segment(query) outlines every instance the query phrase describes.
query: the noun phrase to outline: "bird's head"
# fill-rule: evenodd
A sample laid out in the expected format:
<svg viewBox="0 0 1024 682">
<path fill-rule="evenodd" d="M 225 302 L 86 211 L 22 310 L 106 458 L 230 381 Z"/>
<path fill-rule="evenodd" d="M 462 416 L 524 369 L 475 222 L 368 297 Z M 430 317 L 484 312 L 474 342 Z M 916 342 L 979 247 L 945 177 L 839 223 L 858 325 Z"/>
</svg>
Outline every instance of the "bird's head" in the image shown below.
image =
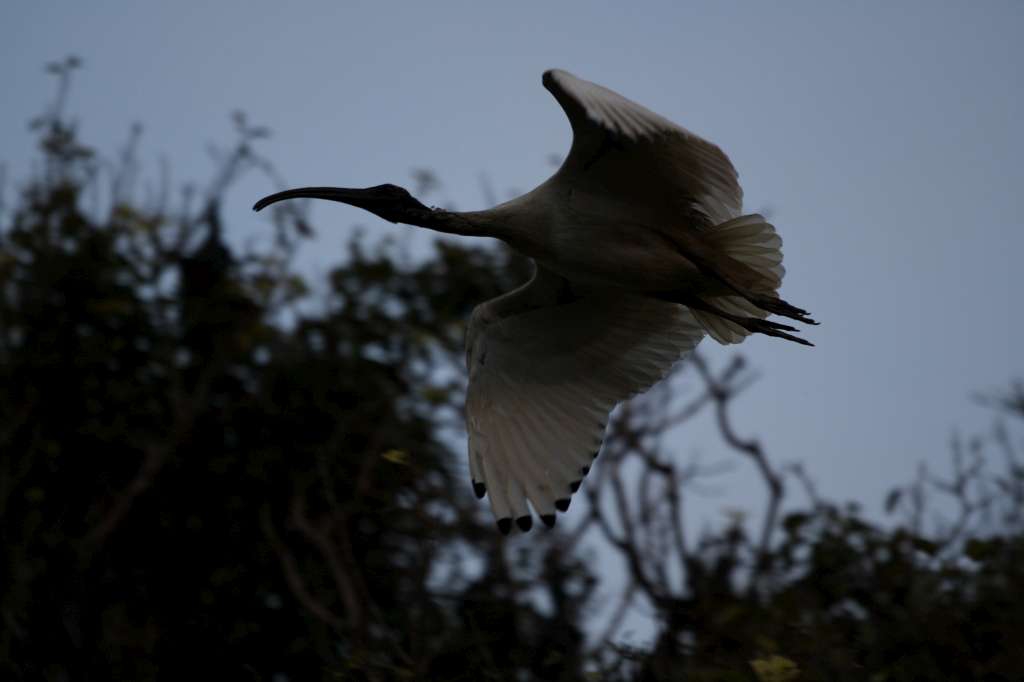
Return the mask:
<svg viewBox="0 0 1024 682">
<path fill-rule="evenodd" d="M 432 210 L 417 200 L 404 188 L 391 184 L 384 184 L 373 187 L 360 189 L 329 187 L 312 187 L 292 189 L 272 194 L 258 201 L 253 207 L 254 211 L 259 211 L 269 205 L 284 200 L 298 198 L 313 198 L 329 200 L 348 204 L 368 211 L 390 222 L 420 224 L 432 214 Z"/>
</svg>

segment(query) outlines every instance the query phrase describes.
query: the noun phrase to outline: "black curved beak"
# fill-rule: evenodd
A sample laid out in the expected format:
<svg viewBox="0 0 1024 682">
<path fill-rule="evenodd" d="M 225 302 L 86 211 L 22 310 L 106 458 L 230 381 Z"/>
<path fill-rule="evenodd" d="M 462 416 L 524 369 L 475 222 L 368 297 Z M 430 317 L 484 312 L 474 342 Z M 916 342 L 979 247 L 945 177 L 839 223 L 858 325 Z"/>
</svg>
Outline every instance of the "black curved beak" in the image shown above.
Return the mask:
<svg viewBox="0 0 1024 682">
<path fill-rule="evenodd" d="M 371 211 L 380 207 L 381 199 L 375 188 L 363 189 L 355 189 L 331 187 L 307 187 L 287 190 L 272 194 L 261 199 L 254 204 L 253 211 L 259 211 L 272 204 L 280 201 L 298 198 L 309 198 L 322 199 L 344 203 Z"/>
</svg>

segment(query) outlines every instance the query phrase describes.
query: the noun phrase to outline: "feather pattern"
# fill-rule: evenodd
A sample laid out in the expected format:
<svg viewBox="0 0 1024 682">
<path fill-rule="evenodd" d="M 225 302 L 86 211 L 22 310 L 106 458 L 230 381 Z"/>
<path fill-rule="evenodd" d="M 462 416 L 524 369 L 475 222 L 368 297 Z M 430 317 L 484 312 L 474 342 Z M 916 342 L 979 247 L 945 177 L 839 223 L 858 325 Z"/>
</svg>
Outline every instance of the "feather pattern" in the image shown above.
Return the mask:
<svg viewBox="0 0 1024 682">
<path fill-rule="evenodd" d="M 543 84 L 563 107 L 573 129 L 573 144 L 559 174 L 585 186 L 589 185 L 596 190 L 613 186 L 617 195 L 635 205 L 664 205 L 668 198 L 687 203 L 714 224 L 724 222 L 739 215 L 742 209 L 742 193 L 735 168 L 720 148 L 688 130 L 607 88 L 576 77 L 564 70 L 548 70 L 543 77 Z M 631 184 L 622 180 L 631 177 L 637 180 Z"/>
<path fill-rule="evenodd" d="M 569 502 L 601 444 L 608 415 L 615 405 L 659 381 L 681 357 L 693 350 L 705 332 L 684 306 L 626 293 L 593 292 L 567 302 L 538 305 L 558 277 L 540 268 L 532 281 L 515 292 L 477 307 L 471 323 L 476 327 L 468 342 L 469 384 L 466 403 L 471 475 L 486 487 L 494 515 L 500 520 L 528 515 L 527 501 L 541 517 L 549 517 Z"/>
</svg>

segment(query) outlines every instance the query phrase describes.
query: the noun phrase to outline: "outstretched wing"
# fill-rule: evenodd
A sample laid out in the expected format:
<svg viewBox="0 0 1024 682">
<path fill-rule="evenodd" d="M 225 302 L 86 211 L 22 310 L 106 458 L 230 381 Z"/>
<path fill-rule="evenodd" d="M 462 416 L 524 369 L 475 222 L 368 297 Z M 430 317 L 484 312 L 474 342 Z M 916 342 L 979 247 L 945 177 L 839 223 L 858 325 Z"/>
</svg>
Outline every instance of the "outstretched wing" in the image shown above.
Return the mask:
<svg viewBox="0 0 1024 682">
<path fill-rule="evenodd" d="M 617 403 L 652 386 L 668 372 L 674 363 L 696 346 L 705 333 L 685 306 L 624 294 L 589 295 L 569 302 L 536 306 L 540 276 L 525 287 L 502 299 L 505 314 L 473 335 L 468 351 L 469 377 L 466 410 L 471 473 L 478 496 L 488 493 L 500 530 L 509 532 L 513 518 L 524 532 L 533 525 L 527 499 L 548 526 L 555 522 L 555 510 L 566 511 L 572 494 L 578 489 L 601 445 L 608 415 Z M 528 302 L 520 311 L 508 314 L 517 302 L 509 297 Z"/>
<path fill-rule="evenodd" d="M 714 225 L 738 216 L 742 209 L 742 193 L 735 168 L 720 148 L 680 126 L 608 89 L 561 70 L 549 70 L 543 74 L 543 84 L 553 94 L 569 118 L 574 137 L 570 153 L 555 178 L 571 181 L 575 189 L 606 196 L 612 194 L 638 208 L 653 207 L 660 211 L 674 210 L 674 215 L 695 219 L 690 213 L 696 211 Z"/>
</svg>

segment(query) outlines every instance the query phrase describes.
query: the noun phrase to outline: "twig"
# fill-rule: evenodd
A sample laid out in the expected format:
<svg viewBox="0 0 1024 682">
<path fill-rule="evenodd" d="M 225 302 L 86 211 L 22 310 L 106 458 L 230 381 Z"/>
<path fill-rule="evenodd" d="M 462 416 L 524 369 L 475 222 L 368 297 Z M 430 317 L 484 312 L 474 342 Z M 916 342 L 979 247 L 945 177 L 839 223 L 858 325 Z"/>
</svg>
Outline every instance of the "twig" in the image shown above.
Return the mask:
<svg viewBox="0 0 1024 682">
<path fill-rule="evenodd" d="M 269 509 L 265 507 L 261 512 L 261 526 L 272 547 L 275 551 L 281 564 L 287 584 L 294 595 L 310 613 L 336 630 L 341 630 L 343 626 L 342 619 L 330 611 L 330 609 L 313 597 L 308 590 L 302 578 L 297 562 L 275 530 L 270 516 Z"/>
<path fill-rule="evenodd" d="M 107 513 L 84 537 L 82 543 L 83 547 L 92 553 L 99 549 L 120 524 L 131 508 L 135 500 L 150 488 L 171 454 L 179 443 L 183 441 L 191 430 L 196 414 L 205 403 L 215 367 L 210 365 L 202 375 L 193 393 L 186 397 L 179 394 L 179 398 L 173 401 L 175 408 L 175 416 L 170 434 L 158 443 L 149 443 L 143 446 L 144 456 L 142 463 L 137 473 L 115 498 Z"/>
<path fill-rule="evenodd" d="M 728 445 L 754 461 L 768 489 L 767 507 L 756 552 L 756 560 L 751 577 L 750 590 L 755 589 L 761 575 L 767 566 L 772 534 L 776 526 L 776 520 L 784 493 L 784 486 L 781 478 L 772 467 L 758 441 L 754 439 L 742 439 L 736 433 L 731 422 L 728 410 L 728 403 L 738 389 L 729 384 L 743 367 L 742 358 L 737 357 L 723 373 L 721 379 L 715 379 L 702 358 L 695 354 L 692 361 L 708 385 L 715 403 L 716 416 L 720 431 Z M 749 381 L 738 385 L 744 386 L 749 385 Z"/>
<path fill-rule="evenodd" d="M 357 578 L 344 565 L 326 530 L 321 527 L 314 527 L 305 513 L 305 500 L 297 495 L 293 500 L 290 516 L 290 521 L 303 536 L 318 549 L 326 562 L 339 594 L 344 604 L 350 625 L 356 634 L 365 641 L 367 627 L 365 603 L 365 592 L 356 586 Z"/>
</svg>

